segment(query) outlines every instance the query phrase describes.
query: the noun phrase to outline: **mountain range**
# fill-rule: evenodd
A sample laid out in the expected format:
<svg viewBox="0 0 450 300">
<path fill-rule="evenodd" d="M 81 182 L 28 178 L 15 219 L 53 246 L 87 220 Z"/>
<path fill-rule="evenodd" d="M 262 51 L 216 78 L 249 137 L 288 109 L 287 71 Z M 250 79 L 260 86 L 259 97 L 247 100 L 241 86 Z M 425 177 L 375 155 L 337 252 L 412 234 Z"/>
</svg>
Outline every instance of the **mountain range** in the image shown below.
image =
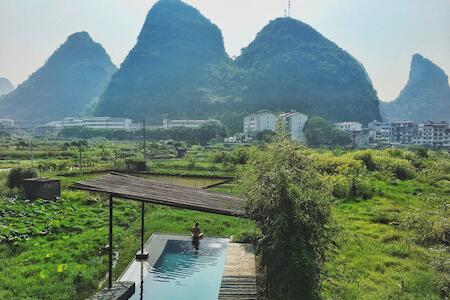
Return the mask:
<svg viewBox="0 0 450 300">
<path fill-rule="evenodd" d="M 48 59 L 44 65 L 35 72 L 12 92 L 0 98 L 0 116 L 22 121 L 37 122 L 43 122 L 61 119 L 65 117 L 78 116 L 89 113 L 90 106 L 95 106 L 97 100 L 106 87 L 112 75 L 117 69 L 104 49 L 99 43 L 94 42 L 87 32 L 79 32 L 71 35 L 66 40 Z"/>
<path fill-rule="evenodd" d="M 260 110 L 271 110 L 275 112 L 296 110 L 311 116 L 320 116 L 332 121 L 358 121 L 364 124 L 381 119 L 380 106 L 386 119 L 390 120 L 402 118 L 415 120 L 444 119 L 449 116 L 449 91 L 447 75 L 430 61 L 419 55 L 414 55 L 408 83 L 398 98 L 393 102 L 380 104 L 377 94 L 363 65 L 347 52 L 305 23 L 289 17 L 275 19 L 264 27 L 236 59 L 232 59 L 226 54 L 221 30 L 193 7 L 179 0 L 160 0 L 150 9 L 136 43 L 118 70 L 114 65 L 105 50 L 85 32 L 74 33 L 50 57 L 46 63 L 13 91 L 0 98 L 0 117 L 8 117 L 18 120 L 41 121 L 57 120 L 65 117 L 89 115 L 146 119 L 157 124 L 164 118 L 185 118 L 194 119 L 215 118 L 236 131 L 240 129 L 243 115 Z"/>
<path fill-rule="evenodd" d="M 0 77 L 0 96 L 5 95 L 9 93 L 14 90 L 14 87 L 12 83 L 6 78 Z"/>
<path fill-rule="evenodd" d="M 262 109 L 278 111 L 294 109 L 310 115 L 319 115 L 334 121 L 354 120 L 365 123 L 380 118 L 377 95 L 363 66 L 349 54 L 306 24 L 291 18 L 280 18 L 273 21 L 261 30 L 254 41 L 242 51 L 242 55 L 235 60 L 230 59 L 225 52 L 222 35 L 218 27 L 213 24 L 196 9 L 178 0 L 160 0 L 149 12 L 136 44 L 112 79 L 101 99 L 95 113 L 100 116 L 105 115 L 138 118 L 146 117 L 156 121 L 166 118 L 195 118 L 220 117 L 223 112 L 248 113 Z"/>
<path fill-rule="evenodd" d="M 412 58 L 409 79 L 406 85 L 397 98 L 391 102 L 382 102 L 381 106 L 383 117 L 386 121 L 401 120 L 410 120 L 420 122 L 431 121 L 441 121 L 443 120 L 450 121 L 450 88 L 447 75 L 444 71 L 431 61 L 416 53 Z"/>
</svg>

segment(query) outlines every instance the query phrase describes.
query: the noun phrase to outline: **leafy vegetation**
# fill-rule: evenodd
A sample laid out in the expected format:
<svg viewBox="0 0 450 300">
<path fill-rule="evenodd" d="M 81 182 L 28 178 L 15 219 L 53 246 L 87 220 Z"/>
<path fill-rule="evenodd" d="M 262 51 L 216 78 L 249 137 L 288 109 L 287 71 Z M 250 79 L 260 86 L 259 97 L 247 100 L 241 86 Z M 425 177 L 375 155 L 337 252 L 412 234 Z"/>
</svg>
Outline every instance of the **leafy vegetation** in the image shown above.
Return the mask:
<svg viewBox="0 0 450 300">
<path fill-rule="evenodd" d="M 224 127 L 216 122 L 210 122 L 198 128 L 178 127 L 167 129 L 158 129 L 146 130 L 146 138 L 150 140 L 169 140 L 182 141 L 193 144 L 205 145 L 212 140 L 222 140 L 227 135 Z M 75 138 L 88 139 L 101 137 L 113 140 L 142 140 L 143 134 L 142 130 L 134 132 L 123 130 L 95 129 L 83 127 L 75 127 L 71 128 L 65 128 L 59 133 L 59 137 L 64 138 Z"/>
<path fill-rule="evenodd" d="M 318 299 L 320 291 L 318 287 L 323 274 L 323 267 L 326 252 L 330 247 L 331 195 L 327 185 L 323 182 L 319 172 L 314 163 L 306 154 L 305 149 L 298 147 L 287 141 L 280 141 L 255 154 L 240 175 L 241 185 L 245 198 L 249 201 L 247 209 L 250 217 L 255 220 L 262 234 L 258 244 L 262 262 L 268 284 L 267 291 L 268 299 L 300 299 Z"/>
<path fill-rule="evenodd" d="M 310 117 L 307 122 L 304 130 L 308 145 L 312 147 L 328 146 L 332 146 L 334 147 L 339 146 L 343 147 L 351 145 L 352 140 L 349 134 L 343 131 L 334 128 L 333 124 L 326 120 L 320 117 Z"/>
<path fill-rule="evenodd" d="M 23 180 L 29 178 L 33 178 L 37 177 L 37 174 L 36 170 L 32 169 L 22 168 L 13 168 L 9 173 L 7 179 L 6 185 L 11 189 L 18 188 L 22 188 L 23 186 Z"/>
<path fill-rule="evenodd" d="M 253 181 L 258 174 L 265 179 L 276 173 L 281 173 L 287 184 L 259 186 L 257 192 L 269 188 L 280 196 L 282 191 L 289 192 L 286 205 L 307 203 L 298 188 L 304 181 L 303 171 L 313 167 L 311 180 L 317 182 L 318 192 L 325 191 L 334 221 L 332 247 L 325 252 L 322 276 L 314 291 L 308 289 L 308 295 L 319 295 L 327 299 L 436 299 L 448 297 L 449 226 L 448 215 L 450 184 L 450 158 L 448 153 L 421 149 L 396 149 L 351 151 L 339 149 L 328 150 L 301 148 L 286 144 L 286 149 L 295 148 L 297 152 L 264 144 L 257 147 L 192 146 L 173 141 L 147 142 L 148 168 L 151 172 L 162 174 L 201 176 L 233 176 L 237 173 L 248 174 L 248 182 Z M 106 274 L 107 216 L 107 202 L 104 198 L 77 192 L 69 192 L 66 187 L 77 180 L 94 178 L 102 173 L 91 174 L 87 172 L 115 168 L 124 168 L 126 159 L 143 160 L 143 144 L 136 141 L 109 141 L 101 138 L 88 140 L 88 146 L 83 151 L 83 177 L 79 176 L 78 147 L 70 141 L 34 141 L 34 151 L 49 153 L 32 161 L 42 176 L 62 179 L 63 198 L 57 202 L 19 200 L 16 190 L 11 191 L 6 184 L 9 171 L 0 171 L 0 299 L 84 299 L 98 289 Z M 295 232 L 292 240 L 260 240 L 267 235 L 290 232 L 283 221 L 276 232 L 257 230 L 252 221 L 151 205 L 146 211 L 146 227 L 147 237 L 153 232 L 188 233 L 193 221 L 198 219 L 208 236 L 233 236 L 235 240 L 280 246 L 289 243 L 300 245 L 301 231 Z M 125 268 L 139 246 L 139 207 L 132 202 L 117 200 L 114 221 L 115 242 L 114 247 L 118 260 L 114 272 L 117 277 Z M 0 143 L 0 169 L 31 166 L 31 149 L 13 138 Z M 303 216 L 304 210 L 282 210 L 275 201 L 268 204 L 282 211 L 292 225 L 299 228 L 306 223 L 292 216 Z M 212 188 L 216 191 L 240 195 L 243 191 L 232 182 Z M 185 157 L 175 158 L 176 147 L 188 149 Z M 295 170 L 290 169 L 297 161 L 301 161 L 301 167 Z M 266 211 L 260 196 L 257 202 L 262 211 Z M 271 214 L 269 220 L 284 220 L 275 214 Z M 297 252 L 283 250 L 291 259 Z M 313 257 L 305 255 L 299 263 Z M 68 158 L 60 153 L 73 153 Z M 270 169 L 272 163 L 280 167 Z M 255 172 L 239 171 L 246 168 Z M 299 275 L 304 279 L 309 273 Z M 274 253 L 274 259 L 282 253 Z"/>
</svg>

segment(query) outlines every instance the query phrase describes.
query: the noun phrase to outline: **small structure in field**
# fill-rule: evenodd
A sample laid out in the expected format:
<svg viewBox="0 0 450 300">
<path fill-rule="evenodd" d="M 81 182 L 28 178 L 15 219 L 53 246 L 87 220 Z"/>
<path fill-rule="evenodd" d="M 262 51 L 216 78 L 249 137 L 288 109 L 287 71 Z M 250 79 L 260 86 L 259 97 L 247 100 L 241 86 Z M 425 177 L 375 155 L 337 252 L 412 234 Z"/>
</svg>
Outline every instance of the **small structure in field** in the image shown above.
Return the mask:
<svg viewBox="0 0 450 300">
<path fill-rule="evenodd" d="M 129 159 L 127 160 L 126 161 L 126 169 L 130 171 L 146 171 L 147 169 L 146 163 L 145 160 L 141 160 Z"/>
<path fill-rule="evenodd" d="M 23 185 L 26 198 L 30 200 L 41 199 L 50 200 L 54 200 L 61 196 L 61 189 L 60 180 L 55 179 L 41 178 L 31 178 L 23 180 Z"/>
</svg>

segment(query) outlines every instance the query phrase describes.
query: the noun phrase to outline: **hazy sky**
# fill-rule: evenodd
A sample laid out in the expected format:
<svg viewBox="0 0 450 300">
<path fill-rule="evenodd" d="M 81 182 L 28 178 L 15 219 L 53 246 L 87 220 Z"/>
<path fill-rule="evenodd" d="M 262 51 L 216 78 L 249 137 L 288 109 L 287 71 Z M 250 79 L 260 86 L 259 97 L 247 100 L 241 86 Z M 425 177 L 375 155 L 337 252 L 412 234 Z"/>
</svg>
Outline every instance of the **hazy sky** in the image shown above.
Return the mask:
<svg viewBox="0 0 450 300">
<path fill-rule="evenodd" d="M 420 53 L 437 64 L 450 74 L 450 0 L 292 0 L 292 16 L 309 24 L 350 53 L 364 64 L 382 100 L 391 100 L 397 96 L 408 78 L 409 66 L 412 54 Z M 0 0 L 0 75 L 8 78 L 16 85 L 24 80 L 43 63 L 59 45 L 63 43 L 69 34 L 79 31 L 88 31 L 94 39 L 102 44 L 117 65 L 121 63 L 129 51 L 134 45 L 147 13 L 156 0 Z M 254 38 L 257 32 L 272 19 L 282 16 L 287 4 L 287 0 L 187 0 L 221 28 L 224 38 L 227 51 L 231 56 L 239 55 L 240 49 L 247 46 Z"/>
</svg>

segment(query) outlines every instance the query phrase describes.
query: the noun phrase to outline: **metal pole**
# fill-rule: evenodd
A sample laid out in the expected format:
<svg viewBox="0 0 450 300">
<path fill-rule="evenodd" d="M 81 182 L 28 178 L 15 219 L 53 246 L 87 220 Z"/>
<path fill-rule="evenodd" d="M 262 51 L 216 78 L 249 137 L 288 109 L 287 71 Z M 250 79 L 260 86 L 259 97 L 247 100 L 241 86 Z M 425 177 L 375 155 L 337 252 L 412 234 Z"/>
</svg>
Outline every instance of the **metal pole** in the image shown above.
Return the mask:
<svg viewBox="0 0 450 300">
<path fill-rule="evenodd" d="M 112 194 L 109 194 L 109 270 L 108 285 L 110 290 L 112 288 L 113 278 L 113 227 L 113 198 Z"/>
<path fill-rule="evenodd" d="M 31 149 L 31 168 L 33 168 L 34 153 L 33 152 L 34 148 L 32 147 L 34 147 L 33 143 L 33 139 L 31 139 L 31 145 L 30 143 Z"/>
<path fill-rule="evenodd" d="M 144 215 L 145 205 L 143 200 L 141 203 L 141 254 L 144 254 Z"/>
<path fill-rule="evenodd" d="M 144 239 L 145 233 L 144 228 L 144 224 L 145 218 L 144 220 L 145 208 L 145 202 L 143 201 L 141 201 L 141 247 L 140 251 L 137 251 L 136 256 L 135 256 L 137 260 L 142 260 L 147 259 L 149 255 L 147 251 L 146 253 L 144 250 Z"/>
</svg>

